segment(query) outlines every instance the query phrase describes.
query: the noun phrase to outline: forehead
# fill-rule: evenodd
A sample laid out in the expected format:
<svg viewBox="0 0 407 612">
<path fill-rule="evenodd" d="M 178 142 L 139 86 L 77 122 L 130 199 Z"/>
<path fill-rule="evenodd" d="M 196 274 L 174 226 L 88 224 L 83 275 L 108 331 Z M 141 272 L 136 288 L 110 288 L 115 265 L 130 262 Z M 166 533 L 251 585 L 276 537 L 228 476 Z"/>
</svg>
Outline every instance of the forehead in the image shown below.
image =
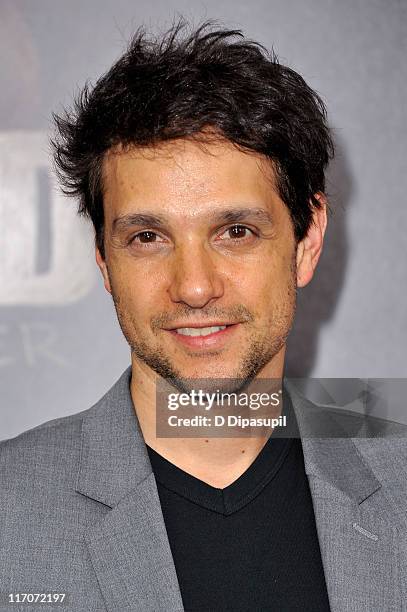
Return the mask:
<svg viewBox="0 0 407 612">
<path fill-rule="evenodd" d="M 104 207 L 106 217 L 114 216 L 118 213 L 134 212 L 138 207 L 148 207 L 151 211 L 187 215 L 204 213 L 206 209 L 229 203 L 273 205 L 279 199 L 275 185 L 275 178 L 272 163 L 260 154 L 241 151 L 226 139 L 203 143 L 185 139 L 180 139 L 161 144 L 155 147 L 118 147 L 108 152 L 103 162 Z"/>
</svg>

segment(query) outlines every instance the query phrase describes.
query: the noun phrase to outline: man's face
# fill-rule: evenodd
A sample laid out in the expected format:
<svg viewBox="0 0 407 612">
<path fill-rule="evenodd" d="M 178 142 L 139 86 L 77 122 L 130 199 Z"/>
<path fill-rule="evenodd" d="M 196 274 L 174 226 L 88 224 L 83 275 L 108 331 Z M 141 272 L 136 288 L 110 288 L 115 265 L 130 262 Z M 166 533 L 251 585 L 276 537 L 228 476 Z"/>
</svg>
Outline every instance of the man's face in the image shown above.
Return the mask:
<svg viewBox="0 0 407 612">
<path fill-rule="evenodd" d="M 289 212 L 273 185 L 273 173 L 270 162 L 260 155 L 243 153 L 225 140 L 201 146 L 185 139 L 161 145 L 158 149 L 117 150 L 106 157 L 103 168 L 105 225 L 105 261 L 97 251 L 97 260 L 105 279 L 105 286 L 112 294 L 122 330 L 132 350 L 133 359 L 144 371 L 172 378 L 252 378 L 262 371 L 267 373 L 275 360 L 282 360 L 295 309 L 297 279 L 296 244 Z"/>
</svg>

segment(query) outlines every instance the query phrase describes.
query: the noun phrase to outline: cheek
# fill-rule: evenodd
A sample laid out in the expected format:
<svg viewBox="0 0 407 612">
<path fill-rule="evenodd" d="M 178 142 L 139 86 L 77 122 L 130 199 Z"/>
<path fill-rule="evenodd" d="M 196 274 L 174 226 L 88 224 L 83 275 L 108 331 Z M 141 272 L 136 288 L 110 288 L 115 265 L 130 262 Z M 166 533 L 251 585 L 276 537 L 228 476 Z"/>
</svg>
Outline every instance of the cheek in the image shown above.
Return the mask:
<svg viewBox="0 0 407 612">
<path fill-rule="evenodd" d="M 291 258 L 285 257 L 279 254 L 274 254 L 274 256 L 261 260 L 253 271 L 250 276 L 250 283 L 254 286 L 258 286 L 261 291 L 261 288 L 268 291 L 271 287 L 275 292 L 285 287 L 288 281 L 292 276 L 292 271 Z"/>
<path fill-rule="evenodd" d="M 263 312 L 278 310 L 291 310 L 296 297 L 296 278 L 295 261 L 292 257 L 270 261 L 259 268 L 257 275 L 245 280 L 245 288 L 247 299 L 252 302 L 256 309 L 260 308 Z"/>
<path fill-rule="evenodd" d="M 153 301 L 161 290 L 165 282 L 162 266 L 152 266 L 145 260 L 141 259 L 137 261 L 129 256 L 119 254 L 112 258 L 109 267 L 109 277 L 117 295 L 122 296 L 128 301 L 139 302 L 148 301 L 149 295 Z"/>
<path fill-rule="evenodd" d="M 151 287 L 142 287 L 136 283 L 135 284 L 129 285 L 123 288 L 123 303 L 125 303 L 132 318 L 136 321 L 146 321 L 154 310 L 154 305 L 157 301 L 154 294 L 151 293 Z"/>
</svg>

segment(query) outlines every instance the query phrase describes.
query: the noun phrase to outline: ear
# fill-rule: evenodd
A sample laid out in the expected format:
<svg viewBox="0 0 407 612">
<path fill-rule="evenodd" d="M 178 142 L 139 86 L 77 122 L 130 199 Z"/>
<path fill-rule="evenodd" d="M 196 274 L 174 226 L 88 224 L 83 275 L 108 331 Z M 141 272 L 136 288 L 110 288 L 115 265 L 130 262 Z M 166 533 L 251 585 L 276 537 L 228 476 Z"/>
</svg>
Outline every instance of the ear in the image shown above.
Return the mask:
<svg viewBox="0 0 407 612">
<path fill-rule="evenodd" d="M 97 246 L 95 249 L 95 254 L 96 262 L 103 276 L 105 289 L 110 293 L 111 293 L 111 289 L 110 280 L 108 275 L 107 266 L 105 260 L 102 256 Z"/>
<path fill-rule="evenodd" d="M 327 197 L 322 193 L 318 193 L 314 196 L 319 202 L 320 208 L 313 207 L 312 221 L 305 237 L 298 243 L 296 260 L 297 268 L 297 287 L 304 287 L 311 281 L 321 253 L 322 252 L 323 240 L 327 224 Z"/>
</svg>

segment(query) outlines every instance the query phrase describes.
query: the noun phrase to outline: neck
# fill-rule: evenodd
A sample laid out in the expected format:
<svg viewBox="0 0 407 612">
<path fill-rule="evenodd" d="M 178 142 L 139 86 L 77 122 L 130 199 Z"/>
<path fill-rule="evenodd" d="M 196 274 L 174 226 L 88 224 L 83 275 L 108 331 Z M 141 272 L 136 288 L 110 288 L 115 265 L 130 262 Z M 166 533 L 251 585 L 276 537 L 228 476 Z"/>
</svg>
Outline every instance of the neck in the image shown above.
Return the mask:
<svg viewBox="0 0 407 612">
<path fill-rule="evenodd" d="M 217 438 L 213 437 L 203 438 L 160 438 L 156 436 L 156 385 L 159 377 L 147 366 L 133 356 L 132 363 L 131 395 L 144 440 L 146 444 L 179 468 L 212 486 L 218 488 L 224 488 L 239 478 L 255 459 L 267 441 L 269 436 L 244 437 L 232 438 Z M 283 373 L 285 349 L 285 345 L 276 356 L 263 369 L 257 378 L 282 379 Z"/>
</svg>

